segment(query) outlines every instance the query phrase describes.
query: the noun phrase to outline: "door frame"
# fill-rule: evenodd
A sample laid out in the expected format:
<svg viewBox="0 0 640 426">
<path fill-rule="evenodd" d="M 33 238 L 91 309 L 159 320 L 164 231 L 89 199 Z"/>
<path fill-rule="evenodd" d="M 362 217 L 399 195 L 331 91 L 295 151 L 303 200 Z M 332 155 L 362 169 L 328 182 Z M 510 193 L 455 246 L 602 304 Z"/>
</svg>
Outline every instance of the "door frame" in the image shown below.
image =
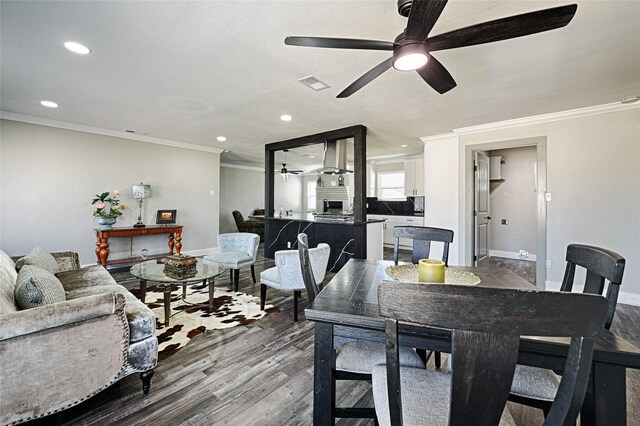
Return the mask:
<svg viewBox="0 0 640 426">
<path fill-rule="evenodd" d="M 546 283 L 547 233 L 547 207 L 544 194 L 547 190 L 547 136 L 534 137 L 499 141 L 487 143 L 465 145 L 464 177 L 465 187 L 464 219 L 465 239 L 466 243 L 464 253 L 465 264 L 472 266 L 475 242 L 474 218 L 473 214 L 474 204 L 474 155 L 476 151 L 485 151 L 532 146 L 536 146 L 537 180 L 537 195 L 536 199 L 537 221 L 536 244 L 536 286 L 541 289 L 545 289 Z"/>
<path fill-rule="evenodd" d="M 478 266 L 481 261 L 483 266 L 489 265 L 488 264 L 490 241 L 490 234 L 489 230 L 491 217 L 490 214 L 490 178 L 489 174 L 490 168 L 490 161 L 488 152 L 476 150 L 473 153 L 474 177 L 473 230 L 473 265 Z M 486 208 L 485 214 L 486 218 L 486 255 L 482 260 L 478 258 L 479 245 L 476 237 L 479 226 L 478 222 L 481 215 L 479 204 L 479 193 L 476 183 L 480 181 L 480 167 L 478 159 L 480 155 L 486 158 L 486 181 L 486 189 L 487 193 Z"/>
</svg>

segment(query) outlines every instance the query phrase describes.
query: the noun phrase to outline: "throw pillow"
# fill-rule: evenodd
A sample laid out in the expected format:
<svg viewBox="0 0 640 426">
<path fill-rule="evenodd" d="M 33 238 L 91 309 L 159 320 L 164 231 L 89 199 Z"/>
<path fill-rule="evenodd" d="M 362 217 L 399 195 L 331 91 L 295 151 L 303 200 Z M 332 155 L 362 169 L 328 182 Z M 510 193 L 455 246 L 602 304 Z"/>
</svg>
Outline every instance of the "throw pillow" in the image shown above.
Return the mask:
<svg viewBox="0 0 640 426">
<path fill-rule="evenodd" d="M 49 253 L 40 247 L 36 247 L 23 257 L 19 259 L 16 263 L 16 269 L 19 271 L 23 266 L 27 265 L 31 265 L 39 267 L 48 271 L 54 274 L 58 271 L 58 265 L 54 257 Z"/>
<path fill-rule="evenodd" d="M 27 309 L 65 301 L 65 292 L 61 282 L 50 272 L 36 266 L 30 265 L 25 265 L 19 270 L 15 292 L 15 299 L 19 309 Z"/>
</svg>

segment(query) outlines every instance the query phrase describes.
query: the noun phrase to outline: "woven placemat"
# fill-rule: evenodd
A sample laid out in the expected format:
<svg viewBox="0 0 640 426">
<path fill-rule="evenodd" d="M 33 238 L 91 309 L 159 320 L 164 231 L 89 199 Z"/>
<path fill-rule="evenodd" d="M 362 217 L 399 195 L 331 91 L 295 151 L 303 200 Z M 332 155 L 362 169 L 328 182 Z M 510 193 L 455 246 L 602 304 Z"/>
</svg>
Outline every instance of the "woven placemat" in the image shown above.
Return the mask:
<svg viewBox="0 0 640 426">
<path fill-rule="evenodd" d="M 478 285 L 481 281 L 479 277 L 474 273 L 455 266 L 450 266 L 445 269 L 445 284 L 452 284 L 467 285 L 471 286 Z M 385 273 L 392 278 L 399 281 L 414 282 L 418 282 L 418 264 L 411 264 L 409 265 L 401 265 L 386 267 Z"/>
</svg>

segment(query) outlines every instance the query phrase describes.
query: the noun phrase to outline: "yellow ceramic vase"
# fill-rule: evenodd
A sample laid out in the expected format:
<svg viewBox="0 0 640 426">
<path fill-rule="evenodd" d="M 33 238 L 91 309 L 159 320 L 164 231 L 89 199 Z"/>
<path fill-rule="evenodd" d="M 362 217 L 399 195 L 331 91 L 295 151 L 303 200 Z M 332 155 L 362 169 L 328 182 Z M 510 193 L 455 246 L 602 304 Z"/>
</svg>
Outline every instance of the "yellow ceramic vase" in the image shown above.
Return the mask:
<svg viewBox="0 0 640 426">
<path fill-rule="evenodd" d="M 438 283 L 445 283 L 445 265 L 443 261 L 432 259 L 420 259 L 418 265 L 418 278 L 419 282 Z"/>
</svg>

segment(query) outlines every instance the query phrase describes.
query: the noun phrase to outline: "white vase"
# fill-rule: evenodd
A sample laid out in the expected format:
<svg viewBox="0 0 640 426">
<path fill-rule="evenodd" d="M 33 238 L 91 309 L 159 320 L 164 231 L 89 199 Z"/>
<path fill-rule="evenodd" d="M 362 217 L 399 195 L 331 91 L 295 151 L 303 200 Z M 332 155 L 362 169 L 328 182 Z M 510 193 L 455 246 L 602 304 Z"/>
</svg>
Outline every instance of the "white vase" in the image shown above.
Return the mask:
<svg viewBox="0 0 640 426">
<path fill-rule="evenodd" d="M 100 230 L 107 230 L 112 229 L 112 225 L 116 223 L 117 217 L 115 216 L 98 216 L 96 217 L 98 222 L 101 226 Z"/>
</svg>

